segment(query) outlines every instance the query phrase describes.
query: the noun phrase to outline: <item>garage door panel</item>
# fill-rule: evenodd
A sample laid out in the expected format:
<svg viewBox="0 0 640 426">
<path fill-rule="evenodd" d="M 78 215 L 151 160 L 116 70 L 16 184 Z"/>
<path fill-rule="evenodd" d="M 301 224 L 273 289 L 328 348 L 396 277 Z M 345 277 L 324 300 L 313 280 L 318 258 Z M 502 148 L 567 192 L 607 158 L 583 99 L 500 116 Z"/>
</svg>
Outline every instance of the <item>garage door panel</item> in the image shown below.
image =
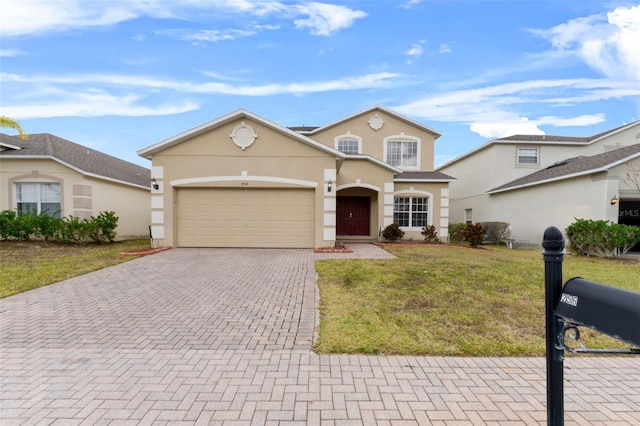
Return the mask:
<svg viewBox="0 0 640 426">
<path fill-rule="evenodd" d="M 301 189 L 219 189 L 183 188 L 178 191 L 177 202 L 177 221 L 178 245 L 184 247 L 313 247 L 314 190 Z"/>
</svg>

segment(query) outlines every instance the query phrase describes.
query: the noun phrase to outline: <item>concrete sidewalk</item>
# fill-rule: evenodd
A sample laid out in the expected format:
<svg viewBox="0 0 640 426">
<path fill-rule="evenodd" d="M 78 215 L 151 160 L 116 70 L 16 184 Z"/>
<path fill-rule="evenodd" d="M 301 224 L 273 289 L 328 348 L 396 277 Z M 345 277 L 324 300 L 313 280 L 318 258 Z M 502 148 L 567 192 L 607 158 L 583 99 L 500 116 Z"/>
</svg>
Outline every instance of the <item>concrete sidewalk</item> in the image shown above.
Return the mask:
<svg viewBox="0 0 640 426">
<path fill-rule="evenodd" d="M 541 358 L 468 358 L 338 355 L 316 355 L 310 350 L 317 318 L 314 255 L 311 250 L 173 249 L 12 297 L 0 300 L 0 424 L 210 424 L 229 425 L 296 424 L 419 425 L 546 424 L 545 360 Z M 565 407 L 567 424 L 640 425 L 640 357 L 590 357 L 569 357 L 565 362 Z M 387 253 L 374 246 L 354 246 L 354 257 L 390 257 Z"/>
</svg>

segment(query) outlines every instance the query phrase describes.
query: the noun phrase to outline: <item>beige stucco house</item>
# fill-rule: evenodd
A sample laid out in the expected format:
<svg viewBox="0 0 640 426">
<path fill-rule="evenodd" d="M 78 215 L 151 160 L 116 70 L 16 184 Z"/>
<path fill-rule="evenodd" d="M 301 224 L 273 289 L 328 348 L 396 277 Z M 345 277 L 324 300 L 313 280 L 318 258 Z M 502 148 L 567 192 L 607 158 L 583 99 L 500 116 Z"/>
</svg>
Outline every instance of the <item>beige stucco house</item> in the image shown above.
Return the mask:
<svg viewBox="0 0 640 426">
<path fill-rule="evenodd" d="M 81 219 L 87 219 L 105 211 L 113 211 L 118 216 L 117 239 L 148 235 L 150 196 L 150 170 L 47 133 L 29 135 L 24 141 L 16 136 L 0 135 L 0 210 L 7 210 L 47 212 L 58 217 L 75 216 Z"/>
<path fill-rule="evenodd" d="M 457 180 L 450 184 L 450 219 L 451 223 L 498 221 L 511 224 L 511 236 L 517 244 L 540 245 L 544 230 L 551 225 L 563 230 L 577 218 L 610 221 L 640 226 L 640 120 L 632 123 L 589 137 L 575 137 L 540 135 L 518 135 L 494 140 L 437 168 L 440 172 L 456 176 Z"/>
<path fill-rule="evenodd" d="M 284 247 L 297 248 L 330 247 L 337 241 L 378 239 L 380 228 L 397 221 L 407 234 L 405 238 L 422 239 L 421 230 L 426 225 L 434 225 L 441 236 L 446 238 L 448 223 L 448 187 L 451 177 L 434 171 L 434 142 L 441 135 L 431 128 L 380 106 L 376 106 L 322 127 L 285 127 L 245 110 L 236 111 L 138 151 L 139 155 L 152 161 L 152 180 L 156 182 L 151 192 L 151 218 L 153 239 L 159 245 L 186 247 Z"/>
</svg>

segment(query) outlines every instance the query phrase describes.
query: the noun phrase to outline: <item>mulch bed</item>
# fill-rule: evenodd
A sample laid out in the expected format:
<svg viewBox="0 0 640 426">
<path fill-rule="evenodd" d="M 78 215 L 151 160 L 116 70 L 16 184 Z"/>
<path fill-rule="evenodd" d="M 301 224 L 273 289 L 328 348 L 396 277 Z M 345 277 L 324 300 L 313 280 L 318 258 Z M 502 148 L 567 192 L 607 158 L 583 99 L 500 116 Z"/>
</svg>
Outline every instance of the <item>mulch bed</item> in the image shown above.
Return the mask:
<svg viewBox="0 0 640 426">
<path fill-rule="evenodd" d="M 340 247 L 336 247 L 316 248 L 314 249 L 314 253 L 353 253 L 353 250 L 346 244 L 342 243 Z"/>
</svg>

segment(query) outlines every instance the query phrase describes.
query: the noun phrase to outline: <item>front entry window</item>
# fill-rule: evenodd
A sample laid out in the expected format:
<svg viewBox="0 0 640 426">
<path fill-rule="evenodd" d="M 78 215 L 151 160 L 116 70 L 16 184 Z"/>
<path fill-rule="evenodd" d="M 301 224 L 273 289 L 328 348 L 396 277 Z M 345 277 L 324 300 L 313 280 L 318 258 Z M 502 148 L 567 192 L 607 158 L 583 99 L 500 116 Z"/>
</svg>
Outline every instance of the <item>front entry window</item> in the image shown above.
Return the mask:
<svg viewBox="0 0 640 426">
<path fill-rule="evenodd" d="M 59 218 L 61 209 L 60 183 L 17 183 L 16 188 L 17 208 L 18 214 L 23 214 L 28 213 L 37 214 L 44 213 L 50 216 Z"/>
<path fill-rule="evenodd" d="M 394 197 L 394 222 L 403 227 L 423 227 L 428 225 L 428 207 L 429 197 Z"/>
</svg>

